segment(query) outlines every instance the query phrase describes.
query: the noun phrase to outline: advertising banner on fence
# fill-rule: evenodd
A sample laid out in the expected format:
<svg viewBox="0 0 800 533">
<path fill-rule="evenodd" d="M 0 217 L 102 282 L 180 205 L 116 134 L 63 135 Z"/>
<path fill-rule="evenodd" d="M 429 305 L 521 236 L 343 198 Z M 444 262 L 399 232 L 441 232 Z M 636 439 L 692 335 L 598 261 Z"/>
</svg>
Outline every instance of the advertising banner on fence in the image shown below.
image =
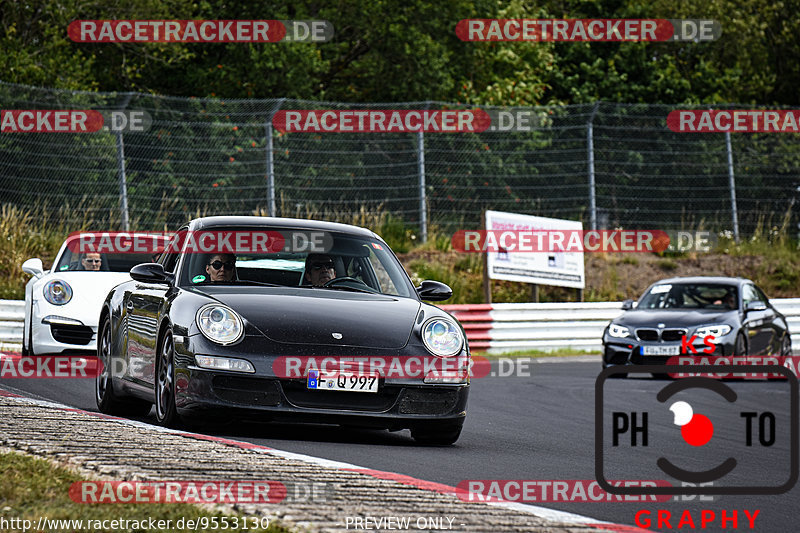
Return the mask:
<svg viewBox="0 0 800 533">
<path fill-rule="evenodd" d="M 497 251 L 487 251 L 487 266 L 489 278 L 537 284 L 561 286 L 581 289 L 585 287 L 583 251 L 565 251 L 568 243 L 564 243 L 563 248 L 553 244 L 548 252 L 516 252 L 505 250 L 500 246 Z M 486 210 L 485 221 L 487 232 L 518 231 L 530 232 L 546 230 L 569 231 L 582 232 L 582 223 L 578 221 L 565 220 Z"/>
</svg>

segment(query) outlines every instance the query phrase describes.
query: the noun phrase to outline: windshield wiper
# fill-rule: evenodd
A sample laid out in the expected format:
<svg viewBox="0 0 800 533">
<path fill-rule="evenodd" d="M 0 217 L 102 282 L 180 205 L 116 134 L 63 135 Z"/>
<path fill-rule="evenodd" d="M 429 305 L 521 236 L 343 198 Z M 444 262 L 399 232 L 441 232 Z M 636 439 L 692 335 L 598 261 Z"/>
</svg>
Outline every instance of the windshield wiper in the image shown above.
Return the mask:
<svg viewBox="0 0 800 533">
<path fill-rule="evenodd" d="M 227 281 L 223 281 L 211 282 L 211 284 L 217 284 L 215 285 L 226 284 L 248 284 L 264 286 L 271 287 L 286 287 L 282 285 L 271 283 L 257 281 L 251 280 L 229 280 Z"/>
<path fill-rule="evenodd" d="M 356 292 L 372 294 L 379 294 L 370 290 L 362 289 L 344 285 L 332 285 L 328 286 L 316 286 L 312 288 L 320 289 L 343 290 L 352 292 Z"/>
</svg>

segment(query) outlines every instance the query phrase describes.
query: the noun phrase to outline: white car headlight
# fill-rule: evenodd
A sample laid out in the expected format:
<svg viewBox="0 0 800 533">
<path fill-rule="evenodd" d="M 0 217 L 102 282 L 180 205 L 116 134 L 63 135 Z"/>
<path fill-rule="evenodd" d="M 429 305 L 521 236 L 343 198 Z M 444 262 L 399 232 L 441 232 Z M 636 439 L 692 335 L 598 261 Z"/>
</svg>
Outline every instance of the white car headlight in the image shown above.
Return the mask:
<svg viewBox="0 0 800 533">
<path fill-rule="evenodd" d="M 220 304 L 209 304 L 200 308 L 196 316 L 196 322 L 201 332 L 210 340 L 217 343 L 225 345 L 232 344 L 240 340 L 243 335 L 244 328 L 242 319 L 231 309 Z"/>
<path fill-rule="evenodd" d="M 464 340 L 459 327 L 451 321 L 440 318 L 434 318 L 424 324 L 421 333 L 424 344 L 429 351 L 436 356 L 445 357 L 453 356 L 459 353 L 463 346 Z"/>
<path fill-rule="evenodd" d="M 629 328 L 616 324 L 611 323 L 609 327 L 608 333 L 611 337 L 620 338 L 624 338 L 629 336 L 630 332 Z"/>
<path fill-rule="evenodd" d="M 730 332 L 732 328 L 728 325 L 712 325 L 710 326 L 704 326 L 697 329 L 695 333 L 699 338 L 704 338 L 710 335 L 715 338 L 710 341 L 715 344 L 720 338 Z"/>
<path fill-rule="evenodd" d="M 71 300 L 73 293 L 71 286 L 66 281 L 58 280 L 53 280 L 46 284 L 43 289 L 43 293 L 45 300 L 54 305 L 65 305 Z"/>
</svg>

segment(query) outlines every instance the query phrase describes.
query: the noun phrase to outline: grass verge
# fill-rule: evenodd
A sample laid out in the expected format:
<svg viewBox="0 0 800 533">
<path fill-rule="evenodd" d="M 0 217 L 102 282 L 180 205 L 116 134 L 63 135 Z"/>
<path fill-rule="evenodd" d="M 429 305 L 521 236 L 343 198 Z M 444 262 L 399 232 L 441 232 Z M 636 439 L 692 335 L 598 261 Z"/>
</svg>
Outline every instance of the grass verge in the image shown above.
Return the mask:
<svg viewBox="0 0 800 533">
<path fill-rule="evenodd" d="M 182 518 L 186 521 L 205 517 L 210 520 L 227 517 L 229 526 L 238 518 L 240 528 L 200 528 L 196 530 L 258 533 L 287 533 L 291 530 L 270 525 L 268 529 L 242 527 L 244 517 L 231 515 L 188 504 L 79 504 L 70 499 L 68 492 L 71 484 L 84 479 L 65 468 L 56 466 L 46 460 L 15 452 L 2 452 L 0 456 L 0 479 L 4 480 L 0 486 L 0 519 L 6 520 L 6 524 L 0 524 L 0 531 L 23 531 L 19 520 L 30 520 L 35 528 L 41 516 L 46 517 L 52 521 L 46 531 L 74 531 L 115 532 L 121 529 L 107 529 L 63 524 L 63 528 L 53 524 L 52 520 L 84 520 L 83 525 L 93 525 L 86 520 L 105 522 L 110 526 L 112 520 L 143 521 L 142 528 L 129 522 L 123 531 L 160 533 L 165 530 L 145 528 L 147 519 L 170 520 L 170 526 L 166 530 L 178 532 L 195 530 L 176 527 Z M 250 517 L 247 526 L 254 525 Z"/>
</svg>

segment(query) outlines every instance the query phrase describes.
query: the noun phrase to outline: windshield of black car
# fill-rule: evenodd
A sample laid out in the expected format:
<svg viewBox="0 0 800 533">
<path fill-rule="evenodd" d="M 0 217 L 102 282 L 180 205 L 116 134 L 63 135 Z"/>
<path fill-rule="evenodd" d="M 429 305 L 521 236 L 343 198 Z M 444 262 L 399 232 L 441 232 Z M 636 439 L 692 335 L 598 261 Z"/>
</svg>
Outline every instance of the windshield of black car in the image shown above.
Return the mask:
<svg viewBox="0 0 800 533">
<path fill-rule="evenodd" d="M 254 253 L 253 248 L 237 253 L 187 253 L 185 248 L 180 284 L 192 286 L 218 283 L 239 284 L 243 287 L 265 285 L 364 292 L 403 296 L 410 296 L 414 289 L 402 268 L 385 243 L 371 238 L 330 232 L 326 232 L 325 249 L 310 251 L 292 251 L 292 239 L 286 238 L 280 250 Z M 293 230 L 281 228 L 258 228 L 271 234 L 289 235 Z M 252 229 L 244 230 L 239 228 L 213 228 L 218 240 L 222 232 L 259 231 Z"/>
<path fill-rule="evenodd" d="M 640 299 L 636 309 L 692 309 L 731 310 L 738 309 L 738 291 L 735 285 L 703 283 L 664 283 L 655 285 Z"/>
</svg>

